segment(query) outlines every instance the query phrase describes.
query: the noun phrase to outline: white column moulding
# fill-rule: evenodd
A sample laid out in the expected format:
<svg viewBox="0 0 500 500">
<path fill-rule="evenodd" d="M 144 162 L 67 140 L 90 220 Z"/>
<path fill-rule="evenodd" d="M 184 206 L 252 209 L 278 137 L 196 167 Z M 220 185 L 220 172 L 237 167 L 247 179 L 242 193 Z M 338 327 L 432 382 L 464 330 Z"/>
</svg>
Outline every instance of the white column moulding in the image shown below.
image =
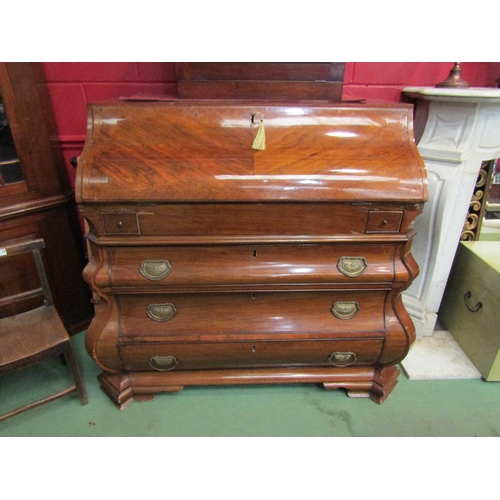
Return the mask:
<svg viewBox="0 0 500 500">
<path fill-rule="evenodd" d="M 429 199 L 422 214 L 415 222 L 416 235 L 413 246 L 413 254 L 420 267 L 420 274 L 403 294 L 403 301 L 416 326 L 417 340 L 433 334 L 438 312 L 458 245 L 477 178 L 482 162 L 500 157 L 500 89 L 484 88 L 453 89 L 426 87 L 407 87 L 402 90 L 407 96 L 416 99 L 415 133 L 418 149 L 426 165 L 429 185 Z"/>
</svg>

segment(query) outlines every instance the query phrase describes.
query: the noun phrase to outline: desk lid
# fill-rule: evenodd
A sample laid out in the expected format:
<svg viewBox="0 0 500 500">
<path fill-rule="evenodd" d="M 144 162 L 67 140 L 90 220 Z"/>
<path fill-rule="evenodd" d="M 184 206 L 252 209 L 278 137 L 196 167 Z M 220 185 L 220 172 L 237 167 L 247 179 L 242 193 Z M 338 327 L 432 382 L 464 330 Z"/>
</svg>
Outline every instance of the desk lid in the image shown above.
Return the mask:
<svg viewBox="0 0 500 500">
<path fill-rule="evenodd" d="M 340 201 L 398 201 L 421 202 L 428 196 L 424 164 L 413 140 L 412 105 L 385 105 L 279 104 L 213 101 L 164 101 L 160 102 L 124 102 L 90 105 L 87 140 L 79 161 L 76 190 L 77 202 L 193 202 Z M 265 150 L 252 149 L 261 118 L 265 133 Z"/>
</svg>

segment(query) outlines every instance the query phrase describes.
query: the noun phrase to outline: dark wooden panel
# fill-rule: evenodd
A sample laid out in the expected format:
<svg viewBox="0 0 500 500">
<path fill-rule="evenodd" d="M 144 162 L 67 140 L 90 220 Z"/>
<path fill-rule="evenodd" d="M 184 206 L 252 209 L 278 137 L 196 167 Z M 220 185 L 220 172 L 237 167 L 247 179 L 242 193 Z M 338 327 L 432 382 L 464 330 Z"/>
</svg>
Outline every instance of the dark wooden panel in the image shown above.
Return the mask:
<svg viewBox="0 0 500 500">
<path fill-rule="evenodd" d="M 272 81 L 262 82 L 249 80 L 236 82 L 230 81 L 182 82 L 178 84 L 179 96 L 186 98 L 209 99 L 229 99 L 233 98 L 246 99 L 278 100 L 315 101 L 340 101 L 343 85 L 339 82 L 282 82 Z"/>
<path fill-rule="evenodd" d="M 340 101 L 342 96 L 345 63 L 194 63 L 176 63 L 178 90 L 180 98 L 197 99 L 253 99 L 276 100 L 315 100 Z"/>
<path fill-rule="evenodd" d="M 267 62 L 235 63 L 191 62 L 189 63 L 176 63 L 176 69 L 178 81 L 188 80 L 192 81 L 211 80 L 265 80 L 288 81 L 305 81 L 310 82 L 318 80 L 343 82 L 345 63 L 333 63 L 329 62 L 319 63 L 271 63 Z"/>
</svg>

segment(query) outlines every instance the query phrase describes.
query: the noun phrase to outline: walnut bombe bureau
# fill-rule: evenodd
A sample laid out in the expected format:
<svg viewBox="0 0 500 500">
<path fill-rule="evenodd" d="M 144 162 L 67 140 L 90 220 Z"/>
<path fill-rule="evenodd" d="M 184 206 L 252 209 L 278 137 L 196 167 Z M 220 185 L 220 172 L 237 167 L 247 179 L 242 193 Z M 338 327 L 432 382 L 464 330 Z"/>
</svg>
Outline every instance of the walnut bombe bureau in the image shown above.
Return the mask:
<svg viewBox="0 0 500 500">
<path fill-rule="evenodd" d="M 89 105 L 88 136 L 78 164 L 76 194 L 80 210 L 87 223 L 91 258 L 83 274 L 96 297 L 95 317 L 86 334 L 86 349 L 103 371 L 99 377 L 102 388 L 121 409 L 131 402 L 153 399 L 158 392 L 179 392 L 185 385 L 319 383 L 328 389 L 344 388 L 351 397 L 368 397 L 382 404 L 396 383 L 399 372 L 395 365 L 405 357 L 414 339 L 414 327 L 400 297 L 419 271 L 411 253 L 413 219 L 421 213 L 428 192 L 424 165 L 413 140 L 411 105 L 268 104 L 236 101 L 173 101 L 161 102 L 124 102 Z"/>
</svg>

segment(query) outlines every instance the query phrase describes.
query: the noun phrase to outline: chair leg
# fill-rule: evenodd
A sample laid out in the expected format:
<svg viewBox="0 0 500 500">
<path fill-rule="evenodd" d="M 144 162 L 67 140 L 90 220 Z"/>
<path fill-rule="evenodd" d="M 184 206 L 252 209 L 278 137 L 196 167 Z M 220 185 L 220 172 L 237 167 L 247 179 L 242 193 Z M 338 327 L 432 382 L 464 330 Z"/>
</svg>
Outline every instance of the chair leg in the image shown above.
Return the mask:
<svg viewBox="0 0 500 500">
<path fill-rule="evenodd" d="M 73 347 L 69 339 L 64 346 L 63 355 L 71 371 L 74 380 L 76 385 L 77 391 L 81 400 L 82 405 L 86 405 L 88 403 L 88 399 L 86 391 L 81 374 L 77 359 L 74 352 Z"/>
<path fill-rule="evenodd" d="M 24 405 L 8 412 L 0 415 L 0 422 L 14 416 L 24 412 L 38 407 L 55 400 L 66 396 L 78 390 L 74 385 L 66 389 L 57 393 L 47 397 Z"/>
</svg>

